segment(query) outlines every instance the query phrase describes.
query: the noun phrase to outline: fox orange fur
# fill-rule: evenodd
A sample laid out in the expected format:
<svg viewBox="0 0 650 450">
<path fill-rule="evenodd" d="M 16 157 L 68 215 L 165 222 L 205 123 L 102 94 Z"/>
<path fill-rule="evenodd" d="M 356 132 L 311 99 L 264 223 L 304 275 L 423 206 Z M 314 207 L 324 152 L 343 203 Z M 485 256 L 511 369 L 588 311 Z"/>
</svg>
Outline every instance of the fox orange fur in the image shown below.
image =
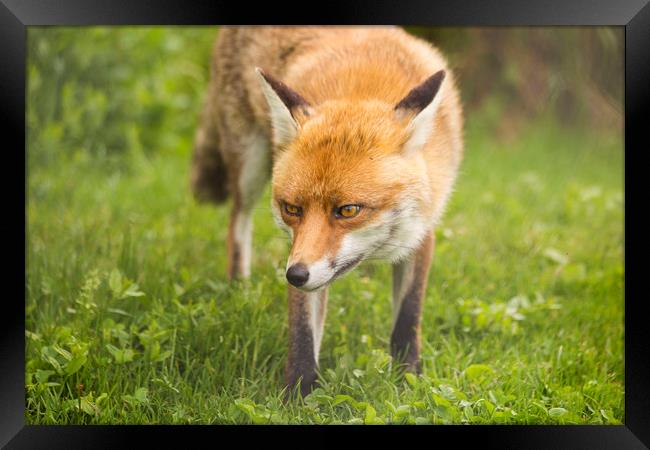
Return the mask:
<svg viewBox="0 0 650 450">
<path fill-rule="evenodd" d="M 410 370 L 420 372 L 420 317 L 434 245 L 434 229 L 440 218 L 455 181 L 463 153 L 461 105 L 453 76 L 437 49 L 395 27 L 225 27 L 219 32 L 212 63 L 212 76 L 196 137 L 191 181 L 197 198 L 217 203 L 233 197 L 228 242 L 229 277 L 249 277 L 252 234 L 252 209 L 272 177 L 272 210 L 277 224 L 289 234 L 292 243 L 287 265 L 289 308 L 289 348 L 285 380 L 290 388 L 299 383 L 303 395 L 309 392 L 317 377 L 318 358 L 326 311 L 328 285 L 366 259 L 384 258 L 393 265 L 393 328 L 391 338 L 391 353 Z"/>
</svg>

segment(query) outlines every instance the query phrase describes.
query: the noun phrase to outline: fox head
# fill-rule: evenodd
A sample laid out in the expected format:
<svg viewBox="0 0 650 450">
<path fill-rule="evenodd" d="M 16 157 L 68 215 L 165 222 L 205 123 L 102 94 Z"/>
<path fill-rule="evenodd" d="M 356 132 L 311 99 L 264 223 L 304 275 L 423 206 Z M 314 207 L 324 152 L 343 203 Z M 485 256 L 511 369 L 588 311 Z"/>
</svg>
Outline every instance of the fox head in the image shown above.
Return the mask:
<svg viewBox="0 0 650 450">
<path fill-rule="evenodd" d="M 445 77 L 444 71 L 439 71 L 413 89 L 398 103 L 392 104 L 378 100 L 329 100 L 316 105 L 311 104 L 297 92 L 260 69 L 256 69 L 269 107 L 274 143 L 277 149 L 272 176 L 272 210 L 277 224 L 293 239 L 285 275 L 291 284 L 305 291 L 318 290 L 355 267 L 363 260 L 380 258 L 397 261 L 413 251 L 431 227 L 435 207 L 422 150 L 432 133 L 435 115 L 440 103 L 439 91 Z"/>
</svg>

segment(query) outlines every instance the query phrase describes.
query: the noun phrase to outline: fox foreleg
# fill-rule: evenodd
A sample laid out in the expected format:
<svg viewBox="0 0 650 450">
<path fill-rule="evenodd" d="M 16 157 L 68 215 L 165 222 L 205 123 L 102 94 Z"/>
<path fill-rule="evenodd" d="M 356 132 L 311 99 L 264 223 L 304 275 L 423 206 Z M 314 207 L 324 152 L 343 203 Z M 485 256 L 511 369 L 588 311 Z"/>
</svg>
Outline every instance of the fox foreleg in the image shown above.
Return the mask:
<svg viewBox="0 0 650 450">
<path fill-rule="evenodd" d="M 393 328 L 391 338 L 391 354 L 398 361 L 406 364 L 407 371 L 421 373 L 420 350 L 420 326 L 423 300 L 426 289 L 429 270 L 433 254 L 434 244 L 434 234 L 432 230 L 421 243 L 418 249 L 406 259 L 393 265 Z"/>
<path fill-rule="evenodd" d="M 286 383 L 290 390 L 300 383 L 300 391 L 303 396 L 307 395 L 312 389 L 317 377 L 318 358 L 325 320 L 328 293 L 327 288 L 314 292 L 303 292 L 289 285 L 288 297 L 289 305 L 289 345 L 288 358 L 285 368 Z"/>
</svg>

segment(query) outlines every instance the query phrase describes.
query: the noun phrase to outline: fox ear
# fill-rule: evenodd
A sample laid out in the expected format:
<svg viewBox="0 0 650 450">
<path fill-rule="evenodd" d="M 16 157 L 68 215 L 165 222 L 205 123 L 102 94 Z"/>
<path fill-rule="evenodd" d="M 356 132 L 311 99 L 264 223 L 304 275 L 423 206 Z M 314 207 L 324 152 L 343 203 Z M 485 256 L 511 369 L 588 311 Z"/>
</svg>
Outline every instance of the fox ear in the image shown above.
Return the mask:
<svg viewBox="0 0 650 450">
<path fill-rule="evenodd" d="M 261 69 L 258 66 L 255 70 L 259 76 L 260 82 L 269 107 L 272 126 L 274 143 L 279 146 L 285 146 L 296 137 L 299 126 L 298 122 L 296 118 L 298 114 L 309 116 L 311 112 L 311 108 L 308 102 L 299 94 L 280 81 L 267 74 Z"/>
<path fill-rule="evenodd" d="M 440 70 L 413 89 L 395 106 L 395 112 L 400 120 L 415 114 L 407 125 L 409 137 L 404 146 L 404 151 L 408 153 L 422 148 L 429 137 L 433 127 L 434 122 L 433 120 L 441 100 L 441 96 L 437 95 L 445 77 L 445 70 Z"/>
</svg>

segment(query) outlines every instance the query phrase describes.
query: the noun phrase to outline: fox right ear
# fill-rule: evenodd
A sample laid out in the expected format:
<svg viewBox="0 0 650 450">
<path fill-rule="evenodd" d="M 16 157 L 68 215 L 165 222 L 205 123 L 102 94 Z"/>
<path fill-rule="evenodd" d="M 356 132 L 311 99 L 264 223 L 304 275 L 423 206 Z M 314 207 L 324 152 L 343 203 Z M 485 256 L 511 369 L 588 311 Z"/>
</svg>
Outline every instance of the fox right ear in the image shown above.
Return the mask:
<svg viewBox="0 0 650 450">
<path fill-rule="evenodd" d="M 311 108 L 308 102 L 299 94 L 280 81 L 270 76 L 258 67 L 255 70 L 259 76 L 260 82 L 270 110 L 270 114 L 273 132 L 273 140 L 276 145 L 281 146 L 285 146 L 296 137 L 299 126 L 298 122 L 296 118 L 299 113 L 309 117 L 311 112 Z"/>
<path fill-rule="evenodd" d="M 413 89 L 394 107 L 396 113 L 399 118 L 409 117 L 410 121 L 408 125 L 409 137 L 404 146 L 405 152 L 410 152 L 415 151 L 423 147 L 430 135 L 433 127 L 434 118 L 441 101 L 441 97 L 439 94 L 440 88 L 445 78 L 445 70 L 440 70 Z"/>
</svg>

